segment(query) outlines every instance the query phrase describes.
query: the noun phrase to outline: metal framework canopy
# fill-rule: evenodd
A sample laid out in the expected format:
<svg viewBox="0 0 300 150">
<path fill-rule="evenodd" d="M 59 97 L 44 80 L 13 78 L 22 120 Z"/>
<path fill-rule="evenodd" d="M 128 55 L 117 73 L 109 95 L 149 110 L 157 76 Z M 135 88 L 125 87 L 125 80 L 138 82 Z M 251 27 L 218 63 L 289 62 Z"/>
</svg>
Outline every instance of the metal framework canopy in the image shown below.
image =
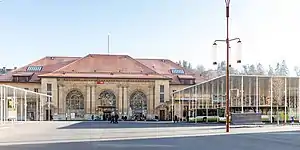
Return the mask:
<svg viewBox="0 0 300 150">
<path fill-rule="evenodd" d="M 232 113 L 256 112 L 262 114 L 263 120 L 274 121 L 278 120 L 286 123 L 287 121 L 298 120 L 300 123 L 300 77 L 275 76 L 255 75 L 230 75 L 229 84 L 229 106 Z M 181 89 L 171 93 L 172 97 L 173 110 L 175 115 L 179 114 L 179 116 L 188 116 L 184 111 L 195 109 L 210 109 L 225 108 L 226 100 L 226 84 L 225 76 L 219 76 L 219 77 Z"/>
<path fill-rule="evenodd" d="M 38 120 L 44 120 L 44 107 L 46 106 L 50 107 L 52 97 L 53 96 L 42 93 L 40 93 L 24 89 L 8 85 L 1 84 L 0 87 L 0 118 L 1 124 L 5 123 L 7 121 L 17 121 Z"/>
</svg>

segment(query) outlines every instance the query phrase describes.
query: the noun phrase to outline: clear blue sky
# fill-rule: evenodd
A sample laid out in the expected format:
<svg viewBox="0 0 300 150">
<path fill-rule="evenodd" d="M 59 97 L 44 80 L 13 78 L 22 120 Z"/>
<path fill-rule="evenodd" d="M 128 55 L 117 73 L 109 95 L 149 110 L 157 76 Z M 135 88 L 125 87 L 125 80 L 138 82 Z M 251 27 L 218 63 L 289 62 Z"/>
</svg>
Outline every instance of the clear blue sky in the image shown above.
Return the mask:
<svg viewBox="0 0 300 150">
<path fill-rule="evenodd" d="M 111 53 L 116 54 L 127 54 L 133 57 L 152 58 L 168 58 L 174 60 L 185 59 L 195 64 L 203 64 L 210 67 L 211 61 L 210 51 L 213 40 L 225 38 L 225 13 L 224 0 L 1 0 L 0 5 L 0 49 L 1 53 L 0 66 L 18 67 L 45 56 L 83 56 L 90 53 L 107 53 L 107 33 L 111 31 Z M 231 0 L 231 37 L 238 37 L 242 38 L 244 50 L 243 51 L 244 63 L 254 63 L 261 62 L 266 65 L 286 59 L 289 65 L 297 63 L 297 58 L 291 58 L 293 54 L 287 56 L 287 51 L 281 52 L 283 48 L 288 48 L 284 45 L 291 41 L 277 45 L 276 36 L 297 36 L 299 32 L 299 19 L 295 24 L 295 17 L 289 16 L 295 14 L 294 10 L 298 12 L 297 7 L 290 8 L 300 2 L 296 0 L 286 0 L 287 5 L 283 7 L 280 0 L 237 0 Z M 280 26 L 280 19 L 285 19 L 285 26 Z M 287 34 L 287 28 L 292 22 L 293 26 Z M 264 57 L 269 52 L 273 53 L 273 57 Z M 290 49 L 295 50 L 295 45 L 290 45 Z M 226 48 L 220 44 L 221 49 Z M 289 14 L 285 11 L 290 9 Z"/>
</svg>

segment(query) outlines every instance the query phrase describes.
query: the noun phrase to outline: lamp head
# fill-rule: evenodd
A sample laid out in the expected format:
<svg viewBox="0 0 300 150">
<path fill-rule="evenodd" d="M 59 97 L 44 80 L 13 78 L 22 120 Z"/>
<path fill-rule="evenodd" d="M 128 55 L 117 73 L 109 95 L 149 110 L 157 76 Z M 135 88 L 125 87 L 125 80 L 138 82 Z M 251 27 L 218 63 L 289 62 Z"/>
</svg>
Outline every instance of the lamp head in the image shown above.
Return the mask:
<svg viewBox="0 0 300 150">
<path fill-rule="evenodd" d="M 241 63 L 242 55 L 242 44 L 241 40 L 238 40 L 237 45 L 237 63 Z"/>
<path fill-rule="evenodd" d="M 225 0 L 226 6 L 228 7 L 230 3 L 230 0 Z"/>
<path fill-rule="evenodd" d="M 212 53 L 213 65 L 217 65 L 217 44 L 218 43 L 214 42 L 212 48 Z"/>
</svg>

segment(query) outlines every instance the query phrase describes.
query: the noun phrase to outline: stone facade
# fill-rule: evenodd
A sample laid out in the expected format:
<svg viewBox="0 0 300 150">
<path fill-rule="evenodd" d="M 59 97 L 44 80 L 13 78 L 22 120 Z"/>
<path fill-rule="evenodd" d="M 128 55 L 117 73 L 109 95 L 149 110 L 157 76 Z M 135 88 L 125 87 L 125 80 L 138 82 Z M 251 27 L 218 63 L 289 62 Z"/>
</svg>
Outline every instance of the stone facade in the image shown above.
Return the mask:
<svg viewBox="0 0 300 150">
<path fill-rule="evenodd" d="M 130 104 L 135 93 L 139 92 L 144 94 L 147 102 L 145 110 L 146 110 L 147 117 L 151 117 L 158 116 L 161 109 L 165 109 L 164 107 L 160 108 L 161 105 L 165 102 L 169 100 L 169 80 L 141 80 L 137 79 L 133 80 L 108 79 L 106 80 L 86 79 L 82 78 L 78 79 L 62 78 L 42 78 L 41 87 L 41 93 L 47 93 L 47 84 L 50 84 L 52 86 L 51 91 L 52 98 L 51 103 L 51 111 L 54 116 L 58 116 L 58 118 L 62 119 L 69 115 L 67 108 L 67 97 L 68 93 L 74 90 L 78 91 L 83 95 L 84 105 L 84 118 L 86 119 L 94 115 L 103 115 L 103 110 L 99 110 L 98 105 L 99 107 L 100 95 L 101 93 L 107 91 L 111 91 L 116 99 L 116 105 L 114 111 L 115 111 L 122 116 L 130 116 Z M 160 88 L 162 84 L 165 92 L 164 95 L 164 102 L 162 103 L 160 100 Z M 165 110 L 164 116 L 167 116 L 167 111 Z"/>
<path fill-rule="evenodd" d="M 68 120 L 72 119 L 75 120 L 90 119 L 95 116 L 105 120 L 113 112 L 117 113 L 122 117 L 127 117 L 131 119 L 138 116 L 143 119 L 148 118 L 155 118 L 161 120 L 170 119 L 171 114 L 170 107 L 167 102 L 170 101 L 170 93 L 183 88 L 187 86 L 195 84 L 196 77 L 194 73 L 185 69 L 176 63 L 166 59 L 136 59 L 126 55 L 89 54 L 83 57 L 59 57 L 47 56 L 22 67 L 0 76 L 0 83 L 10 85 L 45 94 L 46 96 L 36 96 L 32 98 L 27 97 L 28 106 L 26 111 L 20 102 L 18 110 L 21 110 L 19 115 L 33 120 L 42 120 L 57 119 Z M 21 97 L 17 100 L 25 102 L 24 98 Z M 52 95 L 51 99 L 47 98 L 47 95 Z M 31 115 L 22 114 L 24 111 Z"/>
</svg>

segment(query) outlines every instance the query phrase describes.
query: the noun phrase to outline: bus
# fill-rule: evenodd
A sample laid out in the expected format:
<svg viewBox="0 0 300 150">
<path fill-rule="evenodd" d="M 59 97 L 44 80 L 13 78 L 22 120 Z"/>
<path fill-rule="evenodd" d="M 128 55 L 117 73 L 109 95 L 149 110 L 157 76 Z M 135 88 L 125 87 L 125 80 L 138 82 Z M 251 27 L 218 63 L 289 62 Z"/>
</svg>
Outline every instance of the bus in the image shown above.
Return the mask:
<svg viewBox="0 0 300 150">
<path fill-rule="evenodd" d="M 202 109 L 197 109 L 197 111 L 193 110 L 191 110 L 191 116 L 189 118 L 189 122 L 222 122 L 226 120 L 225 115 L 225 109 L 223 108 L 210 108 L 206 109 L 204 108 Z"/>
</svg>

